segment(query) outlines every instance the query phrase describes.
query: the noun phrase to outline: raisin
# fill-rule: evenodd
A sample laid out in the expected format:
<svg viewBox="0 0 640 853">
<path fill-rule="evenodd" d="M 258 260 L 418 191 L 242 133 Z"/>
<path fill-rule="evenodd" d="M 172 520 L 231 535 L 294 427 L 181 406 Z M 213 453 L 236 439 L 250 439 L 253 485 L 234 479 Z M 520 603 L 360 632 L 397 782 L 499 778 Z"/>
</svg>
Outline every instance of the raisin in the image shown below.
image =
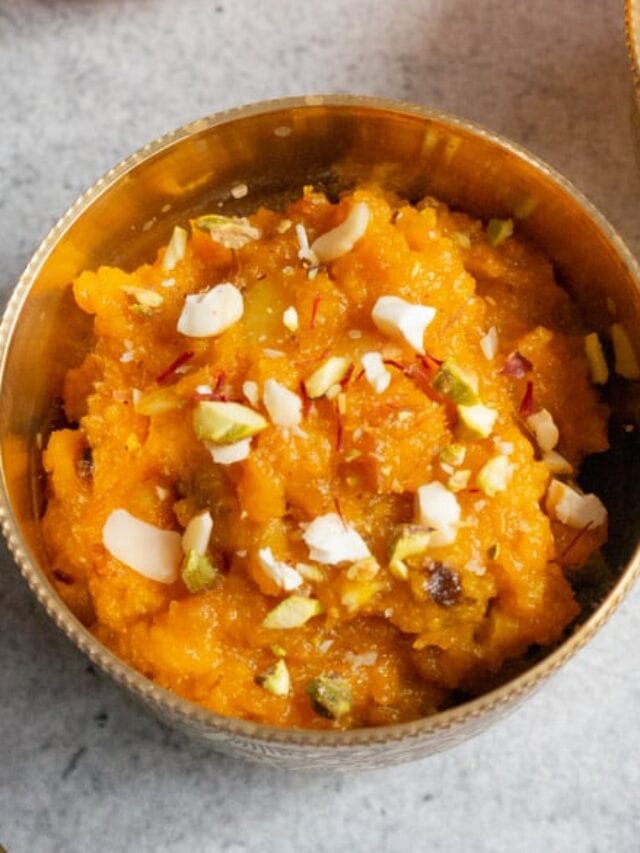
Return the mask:
<svg viewBox="0 0 640 853">
<path fill-rule="evenodd" d="M 91 447 L 87 446 L 83 450 L 81 455 L 76 464 L 78 475 L 83 479 L 92 477 L 93 471 L 93 460 Z"/>
<path fill-rule="evenodd" d="M 449 568 L 438 562 L 430 561 L 427 567 L 429 574 L 424 583 L 425 589 L 431 596 L 434 602 L 443 607 L 450 607 L 458 602 L 462 592 L 462 588 L 459 575 L 456 570 Z"/>
</svg>

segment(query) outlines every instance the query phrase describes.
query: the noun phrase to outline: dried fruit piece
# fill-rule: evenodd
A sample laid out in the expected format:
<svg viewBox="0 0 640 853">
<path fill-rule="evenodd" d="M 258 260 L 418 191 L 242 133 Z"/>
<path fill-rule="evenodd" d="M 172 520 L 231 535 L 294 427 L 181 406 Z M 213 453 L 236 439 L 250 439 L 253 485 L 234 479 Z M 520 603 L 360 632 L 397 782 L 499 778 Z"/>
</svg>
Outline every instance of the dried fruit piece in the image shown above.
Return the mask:
<svg viewBox="0 0 640 853">
<path fill-rule="evenodd" d="M 164 584 L 170 584 L 176 580 L 182 552 L 180 533 L 162 529 L 136 518 L 124 509 L 116 509 L 108 517 L 102 531 L 102 541 L 105 548 L 116 558 L 141 575 Z"/>
<path fill-rule="evenodd" d="M 368 206 L 364 202 L 359 202 L 352 207 L 344 221 L 339 225 L 317 238 L 311 246 L 311 250 L 321 263 L 328 263 L 350 252 L 357 241 L 364 236 L 369 222 L 370 214 Z"/>
<path fill-rule="evenodd" d="M 496 247 L 512 235 L 514 228 L 512 219 L 504 219 L 494 218 L 489 221 L 486 230 L 488 241 L 492 246 Z"/>
<path fill-rule="evenodd" d="M 295 569 L 285 562 L 275 558 L 270 547 L 266 547 L 258 551 L 258 556 L 261 566 L 278 587 L 286 591 L 290 591 L 299 587 L 303 581 L 301 574 Z"/>
<path fill-rule="evenodd" d="M 208 214 L 195 219 L 192 223 L 196 228 L 209 234 L 212 239 L 225 248 L 235 250 L 240 249 L 252 241 L 260 238 L 262 232 L 250 224 L 247 218 L 229 217 L 217 214 Z"/>
<path fill-rule="evenodd" d="M 192 548 L 188 553 L 182 569 L 181 576 L 184 583 L 188 590 L 193 594 L 209 589 L 214 586 L 218 576 L 218 573 L 207 556 Z"/>
<path fill-rule="evenodd" d="M 353 703 L 351 689 L 347 681 L 337 675 L 321 675 L 308 682 L 306 689 L 313 709 L 318 715 L 331 720 L 335 720 L 347 714 L 351 711 Z"/>
<path fill-rule="evenodd" d="M 267 421 L 258 413 L 248 407 L 237 403 L 217 401 L 205 401 L 197 404 L 193 414 L 193 422 L 196 435 L 199 439 L 208 441 L 218 444 L 231 444 L 252 436 L 264 429 L 268 426 Z"/>
<path fill-rule="evenodd" d="M 351 527 L 342 519 L 338 513 L 331 513 L 318 517 L 305 527 L 303 538 L 309 549 L 309 555 L 311 559 L 324 564 L 335 565 L 345 562 L 354 562 L 369 557 L 370 553 L 367 545 L 355 529 Z"/>
<path fill-rule="evenodd" d="M 191 518 L 182 536 L 182 545 L 184 553 L 187 554 L 192 551 L 204 555 L 207 550 L 213 526 L 213 521 L 209 511 L 204 511 Z"/>
<path fill-rule="evenodd" d="M 204 442 L 213 460 L 216 464 L 225 465 L 230 465 L 248 458 L 251 447 L 251 437 L 229 444 L 218 445 L 211 442 Z"/>
<path fill-rule="evenodd" d="M 267 379 L 264 385 L 263 400 L 265 407 L 274 425 L 287 428 L 299 425 L 302 419 L 302 401 L 296 393 L 286 388 L 274 379 Z"/>
<path fill-rule="evenodd" d="M 498 455 L 489 460 L 482 468 L 477 475 L 477 483 L 479 488 L 487 495 L 491 497 L 495 496 L 499 492 L 506 491 L 513 469 L 508 457 L 504 455 Z"/>
<path fill-rule="evenodd" d="M 535 436 L 538 445 L 543 452 L 552 451 L 558 443 L 559 437 L 559 432 L 554 420 L 549 411 L 545 409 L 542 409 L 530 415 L 526 419 L 526 424 Z"/>
<path fill-rule="evenodd" d="M 241 292 L 232 283 L 224 282 L 202 293 L 191 294 L 187 296 L 177 324 L 177 331 L 186 336 L 194 338 L 212 337 L 220 334 L 232 326 L 242 318 L 244 310 L 244 302 Z"/>
<path fill-rule="evenodd" d="M 497 411 L 482 404 L 471 405 L 473 406 L 460 405 L 456 408 L 461 422 L 469 434 L 474 437 L 485 438 L 490 435 L 497 419 Z"/>
<path fill-rule="evenodd" d="M 553 478 L 549 485 L 546 501 L 546 507 L 549 514 L 567 526 L 580 530 L 586 526 L 598 527 L 605 523 L 607 516 L 607 510 L 595 494 L 583 494 L 566 484 Z"/>
<path fill-rule="evenodd" d="M 477 377 L 461 368 L 452 361 L 448 360 L 442 364 L 433 380 L 432 385 L 438 392 L 452 400 L 456 405 L 471 406 L 479 404 Z"/>
<path fill-rule="evenodd" d="M 416 512 L 419 524 L 434 531 L 430 534 L 430 546 L 439 547 L 452 543 L 456 539 L 458 526 L 460 522 L 461 512 L 460 506 L 455 496 L 441 482 L 436 481 L 418 488 L 416 495 Z"/>
<path fill-rule="evenodd" d="M 372 311 L 372 319 L 377 328 L 385 334 L 405 342 L 417 352 L 424 355 L 424 331 L 433 320 L 437 312 L 433 307 L 410 303 L 396 296 L 382 296 L 376 302 Z"/>
<path fill-rule="evenodd" d="M 632 380 L 640 379 L 640 365 L 637 356 L 626 331 L 621 324 L 616 323 L 611 326 L 611 334 L 614 351 L 615 363 L 615 372 L 624 378 Z"/>
<path fill-rule="evenodd" d="M 593 332 L 585 336 L 584 340 L 585 348 L 585 352 L 588 362 L 591 381 L 595 384 L 606 384 L 609 378 L 609 370 L 608 366 L 601 342 L 597 333 Z"/>
<path fill-rule="evenodd" d="M 425 590 L 430 594 L 434 602 L 440 606 L 447 608 L 452 606 L 457 603 L 461 596 L 462 592 L 462 587 L 460 577 L 457 571 L 446 566 L 439 562 L 429 561 L 427 568 L 429 573 L 424 583 Z"/>
<path fill-rule="evenodd" d="M 382 356 L 379 352 L 367 352 L 361 358 L 361 362 L 365 372 L 365 377 L 375 392 L 379 394 L 384 392 L 389 386 L 391 379 L 390 373 L 385 368 Z"/>
<path fill-rule="evenodd" d="M 432 530 L 412 525 L 402 525 L 395 540 L 392 545 L 389 565 L 389 569 L 394 576 L 405 581 L 408 577 L 408 567 L 404 561 L 408 558 L 423 555 L 429 547 Z"/>
<path fill-rule="evenodd" d="M 564 456 L 553 450 L 543 454 L 542 460 L 552 474 L 561 475 L 572 475 L 574 468 Z"/>
<path fill-rule="evenodd" d="M 290 692 L 291 684 L 290 674 L 284 660 L 280 659 L 266 670 L 256 676 L 255 681 L 262 688 L 276 696 L 286 696 Z"/>
<path fill-rule="evenodd" d="M 313 617 L 319 615 L 324 611 L 322 605 L 318 600 L 297 595 L 292 595 L 279 603 L 274 609 L 269 612 L 262 622 L 262 627 L 270 629 L 291 629 L 302 626 Z"/>
<path fill-rule="evenodd" d="M 182 261 L 186 253 L 187 237 L 187 233 L 185 229 L 179 226 L 175 226 L 171 237 L 164 254 L 162 267 L 164 272 L 169 272 L 173 270 L 178 262 Z"/>
<path fill-rule="evenodd" d="M 346 374 L 352 364 L 349 358 L 337 356 L 333 356 L 328 359 L 304 381 L 304 386 L 307 394 L 310 399 L 316 399 L 321 397 L 335 384 L 339 384 Z"/>
</svg>

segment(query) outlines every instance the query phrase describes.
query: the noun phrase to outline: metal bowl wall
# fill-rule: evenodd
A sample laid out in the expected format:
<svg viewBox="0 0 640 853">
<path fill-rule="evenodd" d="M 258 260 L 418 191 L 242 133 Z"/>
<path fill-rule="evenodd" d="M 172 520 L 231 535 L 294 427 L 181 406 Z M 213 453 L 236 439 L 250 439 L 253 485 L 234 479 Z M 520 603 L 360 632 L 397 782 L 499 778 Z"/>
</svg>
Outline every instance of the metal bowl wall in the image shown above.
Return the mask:
<svg viewBox="0 0 640 853">
<path fill-rule="evenodd" d="M 589 327 L 605 333 L 612 299 L 634 341 L 640 341 L 640 277 L 634 261 L 610 226 L 573 187 L 530 154 L 476 126 L 416 106 L 372 99 L 333 96 L 292 99 L 255 105 L 204 118 L 150 144 L 110 171 L 73 205 L 40 245 L 16 288 L 0 328 L 0 443 L 1 471 L 0 510 L 3 530 L 21 571 L 52 618 L 92 660 L 163 717 L 212 741 L 222 751 L 287 767 L 356 769 L 410 760 L 442 750 L 483 729 L 514 706 L 588 640 L 614 610 L 639 572 L 638 514 L 628 510 L 640 504 L 637 437 L 619 427 L 635 417 L 634 397 L 613 387 L 612 449 L 589 465 L 586 475 L 610 509 L 610 542 L 606 554 L 610 569 L 581 593 L 586 604 L 581 622 L 561 645 L 490 693 L 429 718 L 393 726 L 337 732 L 279 729 L 214 714 L 160 688 L 109 653 L 60 601 L 41 568 L 47 562 L 38 524 L 43 502 L 39 445 L 50 426 L 65 370 L 80 361 L 91 340 L 89 320 L 74 306 L 69 283 L 81 270 L 111 263 L 131 269 L 154 255 L 175 224 L 210 209 L 243 214 L 262 204 L 281 206 L 310 183 L 335 195 L 363 181 L 374 180 L 414 201 L 428 193 L 477 216 L 516 216 L 519 231 L 552 257 L 559 277 L 580 306 Z M 240 182 L 250 187 L 246 199 L 235 201 L 229 190 Z"/>
</svg>

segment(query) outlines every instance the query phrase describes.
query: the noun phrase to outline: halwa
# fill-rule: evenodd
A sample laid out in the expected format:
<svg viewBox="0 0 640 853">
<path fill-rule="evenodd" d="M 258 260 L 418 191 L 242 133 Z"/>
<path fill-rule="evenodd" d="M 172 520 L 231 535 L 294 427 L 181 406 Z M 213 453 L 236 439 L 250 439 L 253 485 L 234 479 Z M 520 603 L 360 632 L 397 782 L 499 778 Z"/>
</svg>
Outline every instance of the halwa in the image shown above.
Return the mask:
<svg viewBox="0 0 640 853">
<path fill-rule="evenodd" d="M 600 337 L 584 327 L 567 293 L 556 283 L 551 262 L 518 236 L 510 220 L 477 221 L 429 197 L 414 206 L 372 185 L 333 201 L 310 188 L 283 213 L 260 209 L 248 218 L 207 214 L 176 230 L 155 261 L 131 272 L 108 267 L 82 273 L 72 285 L 78 308 L 94 317 L 95 343 L 80 365 L 68 370 L 63 388 L 67 427 L 51 432 L 43 456 L 49 498 L 42 525 L 50 557 L 52 581 L 68 606 L 114 653 L 158 684 L 215 712 L 279 726 L 319 728 L 383 725 L 427 716 L 487 687 L 507 662 L 560 640 L 580 611 L 565 571 L 582 566 L 607 538 L 606 510 L 596 495 L 584 495 L 575 482 L 583 457 L 607 449 L 607 411 L 594 388 L 609 377 Z"/>
</svg>

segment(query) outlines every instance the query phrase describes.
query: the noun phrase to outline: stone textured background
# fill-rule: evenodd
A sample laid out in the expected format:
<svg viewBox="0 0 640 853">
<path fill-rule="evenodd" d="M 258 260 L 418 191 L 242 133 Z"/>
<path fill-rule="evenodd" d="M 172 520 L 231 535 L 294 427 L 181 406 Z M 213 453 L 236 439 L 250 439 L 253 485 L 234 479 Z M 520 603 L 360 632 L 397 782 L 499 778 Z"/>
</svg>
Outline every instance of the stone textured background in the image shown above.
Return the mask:
<svg viewBox="0 0 640 853">
<path fill-rule="evenodd" d="M 636 252 L 640 249 L 639 179 L 629 126 L 630 92 L 620 0 L 339 0 L 0 0 L 0 284 L 3 302 L 39 240 L 76 195 L 124 155 L 168 129 L 221 108 L 284 94 L 345 91 L 410 99 L 474 119 L 525 144 L 574 181 L 601 208 Z M 101 851 L 315 853 L 342 851 L 523 851 L 637 851 L 639 846 L 640 722 L 640 588 L 586 650 L 521 710 L 489 733 L 447 754 L 392 770 L 345 776 L 289 774 L 235 762 L 164 728 L 95 672 L 41 613 L 3 549 L 0 585 L 0 842 L 12 853 Z"/>
</svg>

